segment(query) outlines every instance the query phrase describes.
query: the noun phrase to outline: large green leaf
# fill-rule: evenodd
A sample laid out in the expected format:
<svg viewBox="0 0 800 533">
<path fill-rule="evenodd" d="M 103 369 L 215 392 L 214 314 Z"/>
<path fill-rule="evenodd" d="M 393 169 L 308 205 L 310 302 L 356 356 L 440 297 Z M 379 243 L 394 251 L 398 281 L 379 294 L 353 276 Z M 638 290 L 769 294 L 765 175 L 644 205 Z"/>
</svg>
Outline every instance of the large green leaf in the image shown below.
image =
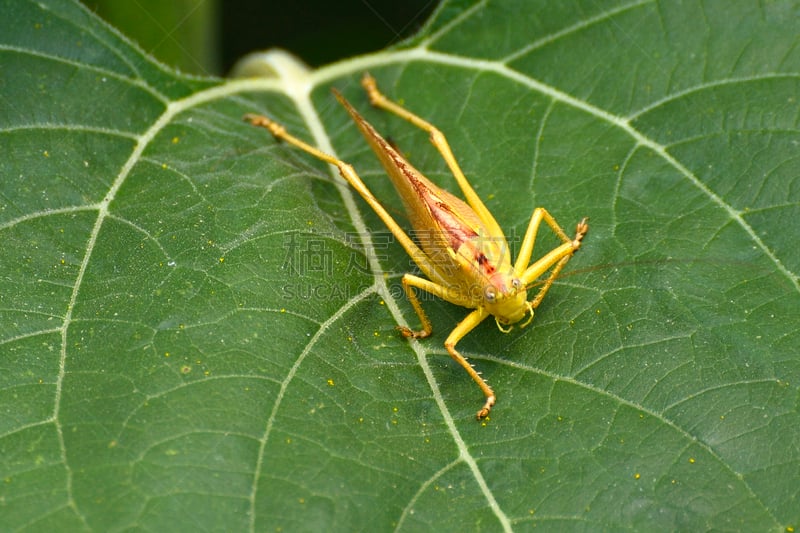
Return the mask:
<svg viewBox="0 0 800 533">
<path fill-rule="evenodd" d="M 798 160 L 800 73 L 797 2 L 446 1 L 416 38 L 398 48 L 305 73 L 273 59 L 273 78 L 228 81 L 187 78 L 164 69 L 80 6 L 68 1 L 4 0 L 0 28 L 1 201 L 0 324 L 0 525 L 7 530 L 445 531 L 506 530 L 789 530 L 800 527 L 800 281 Z M 401 208 L 379 166 L 327 89 L 335 85 L 434 180 L 452 189 L 452 178 L 423 134 L 398 119 L 370 109 L 356 81 L 364 70 L 374 73 L 384 91 L 444 129 L 467 175 L 512 239 L 521 236 L 534 205 L 546 206 L 570 231 L 582 216 L 591 216 L 591 229 L 584 246 L 540 307 L 533 326 L 504 335 L 488 320 L 459 344 L 497 390 L 499 401 L 488 424 L 473 420 L 483 396 L 466 374 L 447 357 L 442 340 L 467 310 L 432 299 L 424 303 L 436 328 L 431 339 L 409 342 L 396 335 L 395 325 L 419 323 L 397 284 L 410 263 L 369 208 L 318 162 L 240 121 L 245 112 L 267 113 L 301 136 L 351 162 L 394 214 Z M 542 231 L 540 251 L 555 242 Z"/>
</svg>

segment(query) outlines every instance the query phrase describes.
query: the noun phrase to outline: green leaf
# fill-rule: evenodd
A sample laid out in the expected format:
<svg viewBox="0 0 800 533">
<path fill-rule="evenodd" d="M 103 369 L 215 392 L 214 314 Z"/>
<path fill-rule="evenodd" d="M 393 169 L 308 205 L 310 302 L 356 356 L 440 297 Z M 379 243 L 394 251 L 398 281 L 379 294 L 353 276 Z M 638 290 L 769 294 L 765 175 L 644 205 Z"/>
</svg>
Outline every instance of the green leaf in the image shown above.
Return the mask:
<svg viewBox="0 0 800 533">
<path fill-rule="evenodd" d="M 205 73 L 220 71 L 218 52 L 217 29 L 220 26 L 218 0 L 173 0 L 167 3 L 155 0 L 138 0 L 134 2 L 123 2 L 112 0 L 83 0 L 85 4 L 102 18 L 119 29 L 149 53 L 166 64 L 190 73 Z"/>
<path fill-rule="evenodd" d="M 161 66 L 76 3 L 3 0 L 0 27 L 0 234 L 4 246 L 0 261 L 0 523 L 8 530 L 442 531 L 507 530 L 790 530 L 800 528 L 800 280 L 798 161 L 800 65 L 796 2 L 444 2 L 418 36 L 396 48 L 307 73 L 276 55 L 267 57 L 273 77 L 226 81 L 184 77 Z M 430 339 L 407 342 L 394 326 L 419 324 L 398 283 L 411 263 L 368 207 L 321 163 L 240 120 L 247 111 L 268 114 L 296 134 L 351 162 L 390 211 L 404 221 L 399 201 L 366 145 L 328 91 L 335 85 L 431 179 L 455 191 L 451 176 L 424 134 L 396 118 L 371 109 L 356 82 L 369 69 L 386 93 L 444 130 L 467 175 L 512 240 L 519 242 L 534 206 L 545 206 L 569 232 L 582 216 L 590 216 L 591 232 L 526 329 L 503 334 L 488 320 L 458 344 L 498 392 L 498 404 L 485 425 L 473 420 L 483 395 L 443 349 L 443 340 L 468 310 L 429 297 L 423 302 L 436 329 Z M 536 248 L 544 252 L 556 242 L 543 229 Z"/>
</svg>

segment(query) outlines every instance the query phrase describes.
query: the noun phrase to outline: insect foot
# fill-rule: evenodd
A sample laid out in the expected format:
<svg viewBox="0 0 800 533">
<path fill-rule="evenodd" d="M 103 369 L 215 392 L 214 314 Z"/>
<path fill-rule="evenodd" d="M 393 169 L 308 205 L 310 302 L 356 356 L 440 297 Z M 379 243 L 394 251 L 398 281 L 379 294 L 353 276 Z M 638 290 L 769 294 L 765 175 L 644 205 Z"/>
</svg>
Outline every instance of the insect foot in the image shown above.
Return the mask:
<svg viewBox="0 0 800 533">
<path fill-rule="evenodd" d="M 489 415 L 491 408 L 495 405 L 496 401 L 496 397 L 493 395 L 487 397 L 484 406 L 478 411 L 476 416 L 477 420 L 483 420 Z"/>
<path fill-rule="evenodd" d="M 588 217 L 584 217 L 577 225 L 576 230 L 576 235 L 573 241 L 573 247 L 576 251 L 579 248 L 583 239 L 588 232 L 589 228 L 588 221 Z"/>
<path fill-rule="evenodd" d="M 397 326 L 396 328 L 405 338 L 409 338 L 418 339 L 425 338 L 429 336 L 431 332 L 423 330 L 417 331 L 407 327 L 403 326 Z"/>
</svg>

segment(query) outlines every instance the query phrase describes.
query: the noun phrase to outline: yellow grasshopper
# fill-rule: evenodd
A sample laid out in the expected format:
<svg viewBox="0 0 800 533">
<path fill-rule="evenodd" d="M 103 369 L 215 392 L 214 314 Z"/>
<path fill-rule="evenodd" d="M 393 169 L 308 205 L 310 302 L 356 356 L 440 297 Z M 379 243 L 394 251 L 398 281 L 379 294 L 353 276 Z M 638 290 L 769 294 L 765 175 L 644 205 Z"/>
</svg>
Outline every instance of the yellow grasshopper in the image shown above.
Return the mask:
<svg viewBox="0 0 800 533">
<path fill-rule="evenodd" d="M 419 244 L 413 241 L 368 189 L 351 165 L 315 148 L 286 132 L 284 127 L 264 116 L 249 114 L 243 118 L 254 125 L 268 129 L 276 139 L 288 142 L 315 157 L 336 167 L 343 178 L 355 189 L 377 214 L 428 279 L 409 274 L 403 276 L 402 285 L 422 325 L 421 331 L 398 326 L 404 337 L 425 338 L 431 334 L 432 326 L 414 290 L 420 289 L 454 304 L 474 310 L 453 329 L 444 344 L 451 357 L 461 365 L 485 394 L 485 404 L 476 414 L 479 420 L 488 416 L 497 399 L 494 391 L 456 348 L 456 344 L 487 317 L 493 315 L 500 330 L 507 333 L 513 325 L 528 316 L 521 327 L 529 325 L 537 307 L 566 263 L 579 248 L 588 228 L 586 217 L 578 223 L 575 238 L 569 238 L 545 208 L 535 208 L 516 260 L 512 268 L 508 243 L 497 222 L 470 185 L 459 166 L 443 133 L 431 124 L 386 98 L 378 89 L 373 77 L 365 73 L 362 84 L 372 105 L 396 115 L 429 133 L 430 140 L 446 162 L 466 199 L 466 203 L 433 183 L 417 170 L 357 112 L 339 92 L 333 89 L 334 96 L 347 111 L 380 161 L 402 199 Z M 530 261 L 539 227 L 543 220 L 563 243 L 532 264 Z M 548 270 L 552 270 L 533 299 L 527 301 L 527 287 Z"/>
</svg>

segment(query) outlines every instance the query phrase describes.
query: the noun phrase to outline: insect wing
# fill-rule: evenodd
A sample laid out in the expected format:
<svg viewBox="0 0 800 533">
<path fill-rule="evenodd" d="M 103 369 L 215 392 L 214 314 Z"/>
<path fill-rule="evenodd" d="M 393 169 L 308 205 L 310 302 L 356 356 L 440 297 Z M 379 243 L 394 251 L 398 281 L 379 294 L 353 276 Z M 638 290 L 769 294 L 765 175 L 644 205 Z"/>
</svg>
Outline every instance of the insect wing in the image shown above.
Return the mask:
<svg viewBox="0 0 800 533">
<path fill-rule="evenodd" d="M 434 281 L 452 286 L 459 285 L 463 293 L 472 292 L 487 268 L 510 270 L 510 256 L 506 239 L 502 233 L 493 234 L 484 222 L 466 202 L 431 182 L 416 169 L 358 113 L 340 93 L 334 92 L 338 100 L 349 113 L 392 181 L 402 200 L 417 240 L 429 259 L 433 272 L 424 272 Z M 489 227 L 498 228 L 493 219 Z"/>
</svg>

